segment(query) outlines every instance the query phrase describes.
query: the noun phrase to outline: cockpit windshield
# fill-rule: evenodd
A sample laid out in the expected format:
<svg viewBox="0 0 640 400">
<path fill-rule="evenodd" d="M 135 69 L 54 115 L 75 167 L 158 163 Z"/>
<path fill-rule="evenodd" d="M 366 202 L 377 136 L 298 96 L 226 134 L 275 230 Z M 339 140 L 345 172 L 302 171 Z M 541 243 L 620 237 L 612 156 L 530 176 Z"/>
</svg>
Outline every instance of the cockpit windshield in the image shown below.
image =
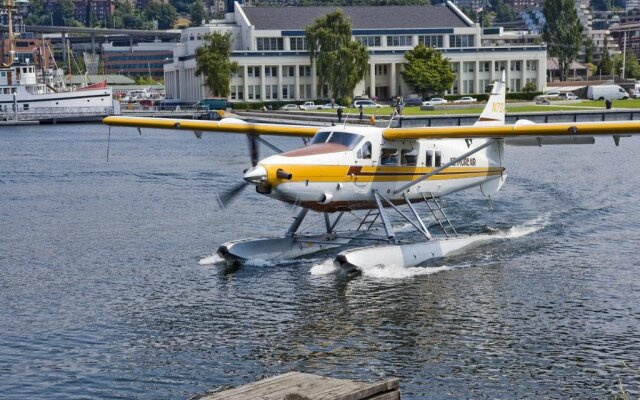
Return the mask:
<svg viewBox="0 0 640 400">
<path fill-rule="evenodd" d="M 329 143 L 339 144 L 347 147 L 351 150 L 362 140 L 363 136 L 356 134 L 344 132 L 319 132 L 311 140 L 310 144 Z"/>
<path fill-rule="evenodd" d="M 319 132 L 314 135 L 309 144 L 312 144 L 325 143 L 328 137 L 331 133 L 332 132 Z"/>
</svg>

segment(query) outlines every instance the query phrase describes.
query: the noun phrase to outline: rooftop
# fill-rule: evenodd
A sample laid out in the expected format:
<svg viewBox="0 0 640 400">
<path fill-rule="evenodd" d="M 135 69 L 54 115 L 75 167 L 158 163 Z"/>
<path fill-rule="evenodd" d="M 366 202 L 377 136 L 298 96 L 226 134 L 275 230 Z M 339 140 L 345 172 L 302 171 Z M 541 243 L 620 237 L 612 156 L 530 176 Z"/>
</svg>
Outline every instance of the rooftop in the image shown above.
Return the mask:
<svg viewBox="0 0 640 400">
<path fill-rule="evenodd" d="M 301 30 L 315 22 L 315 20 L 339 8 L 349 17 L 352 30 L 383 29 L 415 29 L 467 27 L 471 26 L 449 6 L 443 5 L 428 5 L 426 6 L 349 6 L 337 7 L 333 6 L 305 7 L 242 7 L 243 11 L 252 25 L 259 30 Z"/>
</svg>

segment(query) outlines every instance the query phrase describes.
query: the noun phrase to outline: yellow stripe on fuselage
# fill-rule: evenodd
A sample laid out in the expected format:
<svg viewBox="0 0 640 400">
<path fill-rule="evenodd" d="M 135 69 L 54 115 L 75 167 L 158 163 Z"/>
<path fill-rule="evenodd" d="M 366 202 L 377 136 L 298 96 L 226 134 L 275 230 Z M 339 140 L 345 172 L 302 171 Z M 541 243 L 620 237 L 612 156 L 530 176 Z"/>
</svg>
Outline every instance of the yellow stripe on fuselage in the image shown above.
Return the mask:
<svg viewBox="0 0 640 400">
<path fill-rule="evenodd" d="M 352 166 L 348 165 L 342 166 L 316 165 L 263 165 L 267 171 L 268 181 L 275 186 L 281 183 L 306 181 L 313 182 L 379 182 L 412 181 L 427 173 L 431 172 L 435 169 L 430 167 L 382 166 Z M 503 171 L 503 167 L 450 167 L 428 179 L 433 180 L 442 180 L 472 178 L 500 175 Z M 293 175 L 291 180 L 284 180 L 277 178 L 277 171 L 280 169 Z"/>
</svg>

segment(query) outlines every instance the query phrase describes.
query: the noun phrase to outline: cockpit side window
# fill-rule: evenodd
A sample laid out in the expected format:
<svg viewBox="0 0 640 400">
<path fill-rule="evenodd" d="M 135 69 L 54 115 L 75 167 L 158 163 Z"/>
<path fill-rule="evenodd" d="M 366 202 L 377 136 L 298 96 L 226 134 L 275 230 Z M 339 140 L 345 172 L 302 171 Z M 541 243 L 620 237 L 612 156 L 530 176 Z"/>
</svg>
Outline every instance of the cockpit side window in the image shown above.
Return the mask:
<svg viewBox="0 0 640 400">
<path fill-rule="evenodd" d="M 357 158 L 362 159 L 371 159 L 372 157 L 372 147 L 371 142 L 367 141 L 366 141 L 357 152 Z"/>
</svg>

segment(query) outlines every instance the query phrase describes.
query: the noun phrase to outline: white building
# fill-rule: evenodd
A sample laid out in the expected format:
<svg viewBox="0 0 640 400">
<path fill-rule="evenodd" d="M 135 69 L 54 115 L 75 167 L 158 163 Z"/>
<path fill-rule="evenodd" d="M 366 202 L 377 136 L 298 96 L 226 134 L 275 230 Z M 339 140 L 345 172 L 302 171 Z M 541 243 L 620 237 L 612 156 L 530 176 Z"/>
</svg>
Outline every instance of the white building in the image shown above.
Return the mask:
<svg viewBox="0 0 640 400">
<path fill-rule="evenodd" d="M 481 27 L 472 22 L 452 2 L 445 5 L 429 6 L 340 7 L 350 20 L 354 39 L 366 44 L 370 52 L 370 65 L 366 78 L 355 88 L 354 95 L 365 94 L 385 99 L 412 94 L 413 90 L 403 81 L 400 74 L 404 60 L 404 53 L 420 43 L 437 48 L 448 59 L 457 77 L 450 90 L 450 94 L 467 94 L 482 93 L 490 83 L 500 77 L 502 69 L 506 71 L 508 89 L 518 93 L 527 82 L 534 82 L 540 91 L 545 85 L 546 46 L 537 45 L 502 45 L 492 42 L 483 46 Z M 173 62 L 164 65 L 167 97 L 184 101 L 197 101 L 208 95 L 202 78 L 195 75 L 195 52 L 207 33 L 216 31 L 222 33 L 231 32 L 233 49 L 232 60 L 238 62 L 242 71 L 232 78 L 230 101 L 253 101 L 302 100 L 332 97 L 326 87 L 318 88 L 315 70 L 311 67 L 305 39 L 304 29 L 318 18 L 332 12 L 336 7 L 243 7 L 236 3 L 234 12 L 227 14 L 225 20 L 215 21 L 203 27 L 189 28 L 182 31 L 181 41 L 174 50 Z"/>
</svg>

